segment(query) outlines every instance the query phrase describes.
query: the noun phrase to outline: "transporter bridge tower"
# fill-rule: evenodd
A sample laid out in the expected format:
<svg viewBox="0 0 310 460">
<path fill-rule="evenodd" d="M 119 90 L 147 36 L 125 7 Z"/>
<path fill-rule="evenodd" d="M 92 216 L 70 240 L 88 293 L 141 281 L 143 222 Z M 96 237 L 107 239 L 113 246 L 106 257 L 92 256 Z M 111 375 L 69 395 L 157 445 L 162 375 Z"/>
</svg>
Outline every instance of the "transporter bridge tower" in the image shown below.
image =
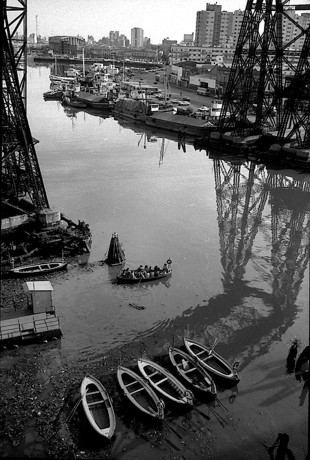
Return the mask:
<svg viewBox="0 0 310 460">
<path fill-rule="evenodd" d="M 1 112 L 2 120 L 1 176 L 1 188 L 2 210 L 14 206 L 25 212 L 38 212 L 49 207 L 48 200 L 34 146 L 36 142 L 32 137 L 26 112 L 27 87 L 26 83 L 27 69 L 27 58 L 26 47 L 27 41 L 26 0 L 2 0 L 2 18 L 3 22 L 1 42 L 2 54 L 2 87 L 1 96 L 2 108 Z"/>
<path fill-rule="evenodd" d="M 310 92 L 310 21 L 297 21 L 295 12 L 310 10 L 310 4 L 294 4 L 294 0 L 247 0 L 246 7 L 225 94 L 218 126 L 221 133 L 230 132 L 232 136 L 247 136 L 264 132 L 271 131 L 277 142 L 282 145 L 293 140 L 297 148 L 310 148 L 310 106 L 309 102 Z M 291 26 L 295 34 L 288 40 L 283 36 L 284 24 Z"/>
</svg>

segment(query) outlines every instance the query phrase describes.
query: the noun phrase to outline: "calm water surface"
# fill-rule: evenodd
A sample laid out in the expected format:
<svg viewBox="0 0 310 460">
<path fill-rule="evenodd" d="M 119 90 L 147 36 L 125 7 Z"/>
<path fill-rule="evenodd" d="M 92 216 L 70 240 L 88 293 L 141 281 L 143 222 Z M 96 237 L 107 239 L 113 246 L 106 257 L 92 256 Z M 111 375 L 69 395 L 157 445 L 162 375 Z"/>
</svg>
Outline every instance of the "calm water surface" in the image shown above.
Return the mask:
<svg viewBox="0 0 310 460">
<path fill-rule="evenodd" d="M 58 101 L 44 101 L 42 94 L 49 89 L 49 67 L 41 66 L 28 68 L 28 116 L 33 136 L 39 140 L 36 149 L 50 205 L 75 221 L 82 220 L 89 224 L 94 239 L 88 267 L 72 266 L 64 277 L 55 277 L 53 298 L 63 331 L 61 346 L 62 355 L 80 362 L 102 359 L 113 348 L 129 354 L 133 343 L 151 347 L 154 356 L 165 353 L 173 340 L 178 347 L 185 333 L 205 342 L 219 338 L 218 349 L 232 362 L 239 359 L 245 402 L 266 408 L 275 403 L 280 419 L 291 406 L 292 416 L 288 424 L 304 424 L 307 412 L 296 412 L 300 388 L 285 375 L 285 362 L 291 339 L 298 336 L 304 348 L 309 341 L 309 215 L 310 179 L 308 175 L 288 170 L 271 170 L 250 163 L 240 164 L 213 158 L 189 145 L 182 148 L 174 139 L 116 120 L 107 114 L 94 116 L 83 111 L 65 110 Z M 112 232 L 117 232 L 125 253 L 127 265 L 133 268 L 141 264 L 162 265 L 169 256 L 173 262 L 173 274 L 169 280 L 137 286 L 119 286 L 112 283 L 120 268 L 99 265 L 107 253 Z M 265 386 L 264 380 L 278 375 L 279 387 Z M 281 400 L 286 390 L 284 381 L 289 385 L 290 401 L 281 406 Z M 133 309 L 130 303 L 145 306 L 144 310 Z"/>
</svg>

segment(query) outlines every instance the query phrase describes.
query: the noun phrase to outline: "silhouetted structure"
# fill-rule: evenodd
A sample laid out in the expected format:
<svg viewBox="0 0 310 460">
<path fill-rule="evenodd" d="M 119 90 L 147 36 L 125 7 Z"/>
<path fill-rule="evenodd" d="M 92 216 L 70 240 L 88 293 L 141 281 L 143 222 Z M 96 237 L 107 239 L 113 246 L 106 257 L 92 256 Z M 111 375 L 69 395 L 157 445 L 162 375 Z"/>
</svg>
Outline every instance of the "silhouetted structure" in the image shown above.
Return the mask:
<svg viewBox="0 0 310 460">
<path fill-rule="evenodd" d="M 125 256 L 124 252 L 121 247 L 118 237 L 118 233 L 113 233 L 111 239 L 107 258 L 106 258 L 105 262 L 110 265 L 121 265 L 125 260 Z"/>
<path fill-rule="evenodd" d="M 218 127 L 223 132 L 232 131 L 234 136 L 243 136 L 256 133 L 268 125 L 276 130 L 278 141 L 282 144 L 296 138 L 296 147 L 301 148 L 309 148 L 310 136 L 309 88 L 310 26 L 304 27 L 298 25 L 299 33 L 288 43 L 284 43 L 282 25 L 284 20 L 296 24 L 288 13 L 291 8 L 289 0 L 247 0 L 247 3 L 225 94 Z M 301 51 L 293 52 L 290 45 L 304 36 L 304 43 Z M 291 75 L 288 79 L 284 74 L 283 68 L 289 63 Z M 295 10 L 310 9 L 310 5 L 294 5 Z M 253 123 L 248 116 L 255 107 L 255 119 Z"/>
</svg>

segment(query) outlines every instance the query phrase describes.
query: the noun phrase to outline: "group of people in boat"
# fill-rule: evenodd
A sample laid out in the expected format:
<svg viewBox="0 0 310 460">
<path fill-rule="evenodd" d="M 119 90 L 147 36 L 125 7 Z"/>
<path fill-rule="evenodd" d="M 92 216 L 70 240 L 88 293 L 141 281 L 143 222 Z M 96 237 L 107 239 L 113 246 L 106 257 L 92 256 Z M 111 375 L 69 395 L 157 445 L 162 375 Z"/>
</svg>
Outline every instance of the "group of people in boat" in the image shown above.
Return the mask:
<svg viewBox="0 0 310 460">
<path fill-rule="evenodd" d="M 141 265 L 136 269 L 131 269 L 127 268 L 122 271 L 120 276 L 124 278 L 135 279 L 140 279 L 155 278 L 163 274 L 168 274 L 171 270 L 171 264 L 172 262 L 169 258 L 166 263 L 164 263 L 162 268 L 156 265 L 154 267 L 146 265 L 145 266 Z"/>
</svg>

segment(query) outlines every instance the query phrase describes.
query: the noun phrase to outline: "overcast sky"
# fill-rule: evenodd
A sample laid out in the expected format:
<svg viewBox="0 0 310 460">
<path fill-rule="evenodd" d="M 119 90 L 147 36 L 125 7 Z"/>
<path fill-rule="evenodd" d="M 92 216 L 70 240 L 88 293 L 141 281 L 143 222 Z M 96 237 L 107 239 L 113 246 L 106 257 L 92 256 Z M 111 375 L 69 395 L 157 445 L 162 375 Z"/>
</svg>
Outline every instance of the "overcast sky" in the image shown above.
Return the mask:
<svg viewBox="0 0 310 460">
<path fill-rule="evenodd" d="M 36 32 L 36 17 L 37 15 L 38 34 L 42 36 L 61 35 L 79 35 L 87 39 L 87 35 L 93 35 L 96 40 L 108 35 L 110 30 L 115 30 L 124 35 L 130 40 L 132 27 L 141 27 L 144 31 L 144 37 L 150 38 L 152 44 L 160 44 L 165 37 L 173 40 L 182 41 L 183 35 L 195 32 L 196 12 L 206 9 L 206 3 L 213 4 L 217 2 L 198 0 L 27 0 L 28 10 L 27 24 L 28 28 L 28 35 Z M 238 9 L 245 10 L 247 0 L 222 0 L 216 3 L 223 5 L 221 10 L 234 11 Z"/>
</svg>

